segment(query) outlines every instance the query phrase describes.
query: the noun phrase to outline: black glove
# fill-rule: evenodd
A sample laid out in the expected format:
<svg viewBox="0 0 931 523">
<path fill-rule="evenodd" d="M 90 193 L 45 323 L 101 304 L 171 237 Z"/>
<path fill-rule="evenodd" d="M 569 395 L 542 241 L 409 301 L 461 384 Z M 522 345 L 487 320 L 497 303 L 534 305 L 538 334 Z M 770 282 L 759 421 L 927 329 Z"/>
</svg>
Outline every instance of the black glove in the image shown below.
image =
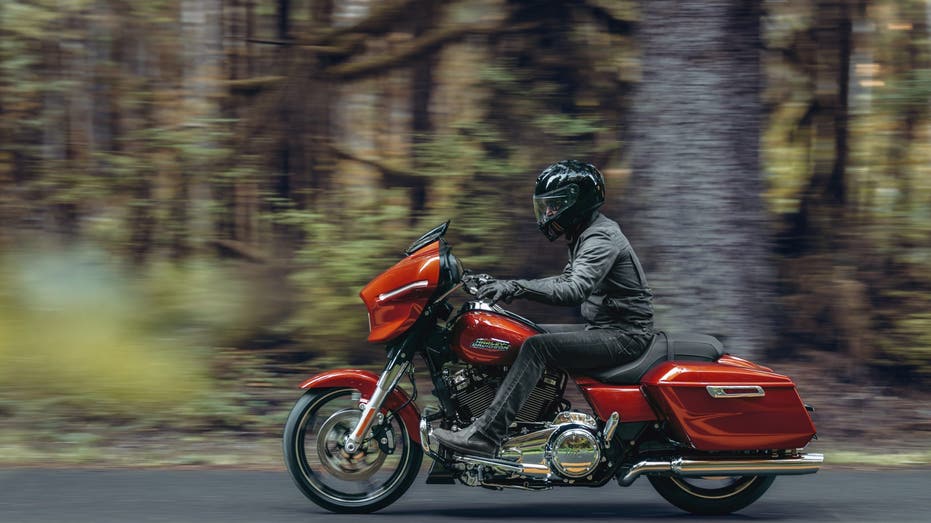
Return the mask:
<svg viewBox="0 0 931 523">
<path fill-rule="evenodd" d="M 496 280 L 483 285 L 479 287 L 476 294 L 479 298 L 484 299 L 490 298 L 491 304 L 503 300 L 509 304 L 511 299 L 519 290 L 519 286 L 513 280 Z"/>
<path fill-rule="evenodd" d="M 478 289 L 488 284 L 496 281 L 496 279 L 490 275 L 484 273 L 480 274 L 475 274 L 467 273 L 461 278 L 466 292 L 474 296 L 478 296 Z"/>
</svg>

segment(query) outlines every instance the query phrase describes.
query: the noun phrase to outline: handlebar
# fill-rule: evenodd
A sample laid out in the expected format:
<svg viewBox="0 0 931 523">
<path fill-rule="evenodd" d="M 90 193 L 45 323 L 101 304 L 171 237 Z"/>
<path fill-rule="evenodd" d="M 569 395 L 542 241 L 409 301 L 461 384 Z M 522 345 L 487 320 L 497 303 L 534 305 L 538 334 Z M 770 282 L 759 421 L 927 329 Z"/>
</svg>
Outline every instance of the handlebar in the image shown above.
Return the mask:
<svg viewBox="0 0 931 523">
<path fill-rule="evenodd" d="M 497 280 L 495 278 L 487 274 L 470 274 L 466 273 L 462 278 L 463 289 L 469 294 L 473 296 L 477 296 L 478 288 Z"/>
</svg>

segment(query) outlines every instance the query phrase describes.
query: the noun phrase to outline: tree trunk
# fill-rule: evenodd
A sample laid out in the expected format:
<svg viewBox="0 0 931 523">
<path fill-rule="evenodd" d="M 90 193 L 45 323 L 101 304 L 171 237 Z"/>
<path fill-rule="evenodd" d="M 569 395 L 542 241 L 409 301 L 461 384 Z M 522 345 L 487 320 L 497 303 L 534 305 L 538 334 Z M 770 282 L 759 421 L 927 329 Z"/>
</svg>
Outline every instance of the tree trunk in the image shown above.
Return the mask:
<svg viewBox="0 0 931 523">
<path fill-rule="evenodd" d="M 290 0 L 277 0 L 277 15 L 276 20 L 277 36 L 279 41 L 287 41 L 290 37 Z"/>
<path fill-rule="evenodd" d="M 723 338 L 729 351 L 757 357 L 771 340 L 773 270 L 770 258 L 769 236 L 761 194 L 763 187 L 760 165 L 761 79 L 759 11 L 752 0 L 649 0 L 641 3 L 642 13 L 639 41 L 642 47 L 643 78 L 633 99 L 632 175 L 626 200 L 630 218 L 621 220 L 644 264 L 655 295 L 658 329 L 702 331 Z"/>
<path fill-rule="evenodd" d="M 209 194 L 214 208 L 213 214 L 207 222 L 213 229 L 213 236 L 222 239 L 231 239 L 238 240 L 236 220 L 235 182 L 221 181 L 222 182 L 205 183 L 195 188 L 194 193 Z M 237 47 L 239 43 L 234 11 L 233 0 L 218 0 L 218 27 L 219 35 L 218 42 L 223 64 L 221 69 L 223 74 L 217 73 L 218 78 L 225 78 L 229 81 L 238 80 L 238 72 L 233 64 Z M 241 117 L 240 107 L 245 105 L 237 96 L 231 95 L 221 99 L 218 104 L 218 111 L 221 118 L 228 120 L 235 120 Z"/>
<path fill-rule="evenodd" d="M 333 119 L 332 108 L 338 106 L 339 100 L 336 83 L 319 77 L 319 72 L 341 58 L 321 55 L 315 58 L 311 73 L 315 77 L 310 77 L 306 84 L 309 95 L 304 102 L 306 127 L 309 132 L 309 145 L 304 152 L 306 164 L 304 168 L 306 180 L 304 184 L 306 193 L 311 191 L 315 194 L 322 190 L 328 189 L 335 170 L 335 159 L 331 151 L 333 140 Z M 311 4 L 312 26 L 318 30 L 330 28 L 333 22 L 334 5 L 332 0 L 314 0 Z M 302 199 L 303 207 L 308 207 L 312 200 L 312 194 L 304 194 Z"/>
<path fill-rule="evenodd" d="M 222 66 L 223 0 L 182 0 L 180 7 L 182 46 L 180 81 L 184 96 L 184 117 L 189 125 L 196 126 L 220 116 L 215 100 L 218 89 L 214 78 L 219 78 Z M 194 195 L 207 193 L 207 182 L 194 174 L 204 167 L 189 153 L 178 151 L 178 171 L 172 184 L 174 191 L 171 201 L 170 210 L 172 232 L 170 238 L 171 255 L 175 260 L 185 258 L 191 250 L 191 236 L 210 228 L 200 217 L 193 217 L 190 209 Z M 198 138 L 200 149 L 209 150 L 218 146 L 208 134 Z M 232 69 L 236 67 L 234 58 L 228 65 Z M 236 14 L 230 9 L 231 16 Z"/>
<path fill-rule="evenodd" d="M 9 67 L 7 63 L 8 57 L 5 47 L 0 49 L 0 71 L 8 72 L 0 75 L 0 224 L 9 226 L 13 217 L 9 204 L 11 200 L 9 196 L 15 189 L 14 180 L 15 175 L 14 168 L 13 133 L 9 131 L 12 119 L 7 108 L 8 73 Z M 8 22 L 7 18 L 6 7 L 0 2 L 0 42 L 8 38 L 6 26 Z M 0 252 L 5 252 L 4 239 L 6 232 L 6 227 L 0 226 Z"/>
<path fill-rule="evenodd" d="M 434 87 L 434 76 L 433 72 L 438 60 L 437 53 L 433 53 L 420 60 L 413 66 L 410 92 L 412 144 L 414 171 L 421 165 L 418 156 L 418 146 L 428 142 L 429 136 L 433 131 L 433 125 L 430 113 L 430 103 Z M 426 209 L 428 185 L 426 177 L 416 176 L 412 179 L 411 196 L 411 206 L 410 223 L 413 227 Z M 432 3 L 420 9 L 414 20 L 414 38 L 421 36 L 426 32 L 437 26 L 438 18 L 438 4 Z"/>
<path fill-rule="evenodd" d="M 841 239 L 839 233 L 844 227 L 848 190 L 846 176 L 848 153 L 848 107 L 849 73 L 852 50 L 852 16 L 850 0 L 820 0 L 815 7 L 814 47 L 812 51 L 815 59 L 813 74 L 814 99 L 810 114 L 812 133 L 811 155 L 813 160 L 813 171 L 806 190 L 801 199 L 799 212 L 793 217 L 792 227 L 788 234 L 786 254 L 799 255 L 821 250 L 841 248 Z"/>
</svg>

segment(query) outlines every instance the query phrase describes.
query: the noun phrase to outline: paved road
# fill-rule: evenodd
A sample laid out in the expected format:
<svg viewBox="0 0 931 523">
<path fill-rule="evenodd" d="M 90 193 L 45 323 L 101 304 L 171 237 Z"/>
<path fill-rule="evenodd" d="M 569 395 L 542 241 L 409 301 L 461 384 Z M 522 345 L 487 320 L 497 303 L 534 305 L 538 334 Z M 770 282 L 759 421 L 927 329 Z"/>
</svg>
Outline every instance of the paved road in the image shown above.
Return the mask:
<svg viewBox="0 0 931 523">
<path fill-rule="evenodd" d="M 512 520 L 541 522 L 578 521 L 734 521 L 867 521 L 880 522 L 931 521 L 931 470 L 868 472 L 829 470 L 811 476 L 779 478 L 763 498 L 738 514 L 727 518 L 695 518 L 682 513 L 662 500 L 642 479 L 626 490 L 611 484 L 599 489 L 568 488 L 539 492 L 506 491 L 497 492 L 460 486 L 429 486 L 419 480 L 405 496 L 392 506 L 372 516 L 339 516 L 323 511 L 301 496 L 284 472 L 119 470 L 107 471 L 22 469 L 0 469 L 0 523 L 62 522 L 75 523 L 197 522 L 201 523 L 272 522 L 329 522 L 358 520 L 444 523 Z"/>
</svg>

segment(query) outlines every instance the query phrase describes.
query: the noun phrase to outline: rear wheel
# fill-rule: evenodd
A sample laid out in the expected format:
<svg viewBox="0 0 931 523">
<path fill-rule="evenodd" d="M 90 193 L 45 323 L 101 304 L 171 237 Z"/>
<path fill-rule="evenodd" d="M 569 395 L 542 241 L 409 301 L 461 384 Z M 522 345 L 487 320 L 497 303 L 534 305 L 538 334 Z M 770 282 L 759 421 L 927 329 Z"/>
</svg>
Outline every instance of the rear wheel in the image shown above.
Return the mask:
<svg viewBox="0 0 931 523">
<path fill-rule="evenodd" d="M 706 515 L 717 515 L 728 514 L 742 509 L 750 505 L 766 492 L 774 480 L 774 476 L 697 477 L 661 476 L 649 476 L 648 479 L 656 491 L 665 499 L 677 507 L 691 513 Z"/>
<path fill-rule="evenodd" d="M 283 447 L 286 465 L 292 478 L 303 493 L 320 506 L 334 512 L 349 513 L 364 513 L 376 511 L 394 502 L 408 489 L 418 473 L 422 458 L 421 447 L 413 443 L 405 426 L 397 416 L 368 434 L 355 453 L 348 453 L 344 447 L 345 438 L 354 428 L 361 416 L 357 393 L 353 388 L 311 390 L 300 398 L 291 411 L 283 434 Z"/>
</svg>

